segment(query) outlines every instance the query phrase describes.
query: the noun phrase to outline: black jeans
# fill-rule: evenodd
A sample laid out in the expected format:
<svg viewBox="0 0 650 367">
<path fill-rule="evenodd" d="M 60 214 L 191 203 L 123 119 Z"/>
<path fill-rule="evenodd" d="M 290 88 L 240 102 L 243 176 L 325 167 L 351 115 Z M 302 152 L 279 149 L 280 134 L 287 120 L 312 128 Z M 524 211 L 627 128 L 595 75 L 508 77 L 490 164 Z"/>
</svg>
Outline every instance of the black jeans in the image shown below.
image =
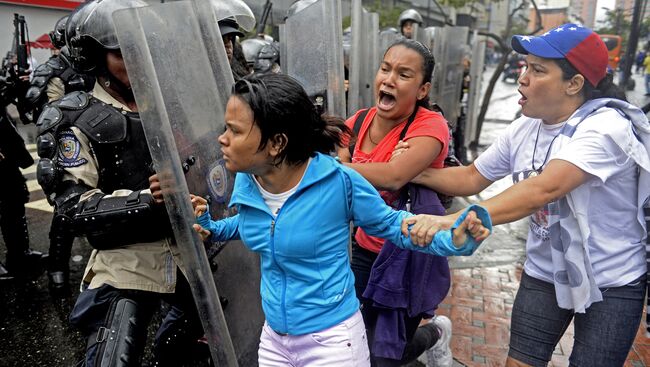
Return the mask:
<svg viewBox="0 0 650 367">
<path fill-rule="evenodd" d="M 351 267 L 355 277 L 355 288 L 358 299 L 361 301 L 362 307 L 361 311 L 363 316 L 366 327 L 371 357 L 371 365 L 374 367 L 387 367 L 400 366 L 412 362 L 425 351 L 436 343 L 439 338 L 439 334 L 436 328 L 431 325 L 427 325 L 422 327 L 418 327 L 422 319 L 421 317 L 405 317 L 406 337 L 407 343 L 401 360 L 388 359 L 374 356 L 373 346 L 376 321 L 379 314 L 379 310 L 372 306 L 372 301 L 362 297 L 370 277 L 372 266 L 378 255 L 361 247 L 353 240 Z"/>
</svg>

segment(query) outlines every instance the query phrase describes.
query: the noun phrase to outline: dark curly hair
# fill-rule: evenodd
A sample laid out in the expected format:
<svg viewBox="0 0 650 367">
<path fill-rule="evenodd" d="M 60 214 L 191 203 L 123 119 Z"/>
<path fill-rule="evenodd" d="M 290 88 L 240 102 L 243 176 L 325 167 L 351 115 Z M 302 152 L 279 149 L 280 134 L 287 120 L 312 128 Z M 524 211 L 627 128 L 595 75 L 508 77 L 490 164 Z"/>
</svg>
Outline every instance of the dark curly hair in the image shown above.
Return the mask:
<svg viewBox="0 0 650 367">
<path fill-rule="evenodd" d="M 329 154 L 342 144 L 342 137 L 351 135 L 351 131 L 345 124 L 343 119 L 319 114 L 302 86 L 294 79 L 286 74 L 264 73 L 259 74 L 255 73 L 244 77 L 235 83 L 233 90 L 233 97 L 239 98 L 250 107 L 254 115 L 254 123 L 261 129 L 261 139 L 259 150 L 264 149 L 269 140 L 279 134 L 284 134 L 287 138 L 287 144 L 278 155 L 274 164 L 278 165 L 284 162 L 293 165 L 304 163 L 317 152 Z"/>
</svg>

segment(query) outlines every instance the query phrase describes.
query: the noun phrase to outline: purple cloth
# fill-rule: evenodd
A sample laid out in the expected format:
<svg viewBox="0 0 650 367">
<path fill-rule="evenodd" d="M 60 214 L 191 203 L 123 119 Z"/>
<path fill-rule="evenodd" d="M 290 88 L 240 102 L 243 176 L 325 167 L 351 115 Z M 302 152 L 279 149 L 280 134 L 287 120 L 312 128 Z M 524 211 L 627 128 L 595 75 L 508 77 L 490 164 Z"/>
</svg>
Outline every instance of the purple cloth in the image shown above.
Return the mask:
<svg viewBox="0 0 650 367">
<path fill-rule="evenodd" d="M 447 258 L 399 248 L 390 241 L 386 241 L 373 265 L 368 283 L 363 297 L 373 301 L 372 305 L 378 313 L 372 350 L 375 356 L 400 360 L 407 342 L 404 321 L 406 317 L 432 317 L 437 306 L 447 295 L 450 285 L 450 274 Z M 435 191 L 416 184 L 409 184 L 403 191 L 397 209 L 404 209 L 410 196 L 410 211 L 415 214 L 445 215 L 445 211 Z"/>
</svg>

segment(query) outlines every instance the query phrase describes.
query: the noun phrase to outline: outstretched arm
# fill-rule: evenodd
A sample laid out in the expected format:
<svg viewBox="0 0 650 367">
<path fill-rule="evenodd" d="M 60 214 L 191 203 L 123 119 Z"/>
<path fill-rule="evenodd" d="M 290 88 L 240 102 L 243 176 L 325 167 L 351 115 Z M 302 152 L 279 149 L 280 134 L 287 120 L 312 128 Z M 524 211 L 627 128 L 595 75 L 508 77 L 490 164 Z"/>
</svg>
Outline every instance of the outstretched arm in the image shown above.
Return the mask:
<svg viewBox="0 0 650 367">
<path fill-rule="evenodd" d="M 489 186 L 492 182 L 479 173 L 473 163 L 467 166 L 452 167 L 440 169 L 427 168 L 410 181 L 430 188 L 437 192 L 453 196 L 465 196 L 474 195 L 480 192 Z M 398 160 L 411 149 L 411 145 L 410 141 L 400 141 L 392 153 L 391 161 Z"/>
</svg>

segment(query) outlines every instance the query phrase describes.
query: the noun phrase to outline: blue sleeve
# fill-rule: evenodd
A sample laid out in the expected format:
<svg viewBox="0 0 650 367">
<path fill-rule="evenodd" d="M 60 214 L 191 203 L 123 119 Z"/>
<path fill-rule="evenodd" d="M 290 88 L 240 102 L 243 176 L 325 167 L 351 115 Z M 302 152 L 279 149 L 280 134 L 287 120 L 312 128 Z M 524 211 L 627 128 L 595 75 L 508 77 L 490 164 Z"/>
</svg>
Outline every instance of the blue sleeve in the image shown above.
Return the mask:
<svg viewBox="0 0 650 367">
<path fill-rule="evenodd" d="M 457 228 L 464 220 L 470 211 L 475 211 L 482 224 L 492 233 L 492 225 L 491 218 L 486 209 L 478 205 L 471 205 L 460 215 L 450 230 L 441 231 L 435 234 L 431 244 L 427 247 L 412 246 L 408 249 L 415 247 L 416 250 L 441 256 L 468 256 L 473 254 L 480 244 L 475 241 L 473 237 L 469 236 L 463 246 L 457 248 L 453 243 L 453 230 Z"/>
<path fill-rule="evenodd" d="M 210 240 L 215 241 L 225 241 L 239 239 L 239 232 L 238 228 L 239 224 L 239 214 L 216 221 L 212 220 L 208 211 L 197 218 L 197 223 L 207 230 L 211 232 Z"/>
<path fill-rule="evenodd" d="M 369 235 L 389 240 L 401 248 L 443 256 L 471 255 L 479 245 L 470 237 L 466 244 L 457 249 L 453 244 L 451 230 L 441 231 L 436 234 L 429 247 L 422 247 L 412 244 L 409 236 L 403 236 L 401 232 L 401 224 L 404 219 L 414 214 L 405 211 L 395 210 L 385 203 L 375 188 L 359 174 L 349 168 L 346 172 L 351 180 L 352 186 L 352 198 L 351 205 L 353 221 Z M 461 215 L 454 225 L 454 229 L 464 220 L 469 210 L 475 210 L 486 228 L 492 229 L 490 217 L 483 207 L 472 205 Z"/>
</svg>

